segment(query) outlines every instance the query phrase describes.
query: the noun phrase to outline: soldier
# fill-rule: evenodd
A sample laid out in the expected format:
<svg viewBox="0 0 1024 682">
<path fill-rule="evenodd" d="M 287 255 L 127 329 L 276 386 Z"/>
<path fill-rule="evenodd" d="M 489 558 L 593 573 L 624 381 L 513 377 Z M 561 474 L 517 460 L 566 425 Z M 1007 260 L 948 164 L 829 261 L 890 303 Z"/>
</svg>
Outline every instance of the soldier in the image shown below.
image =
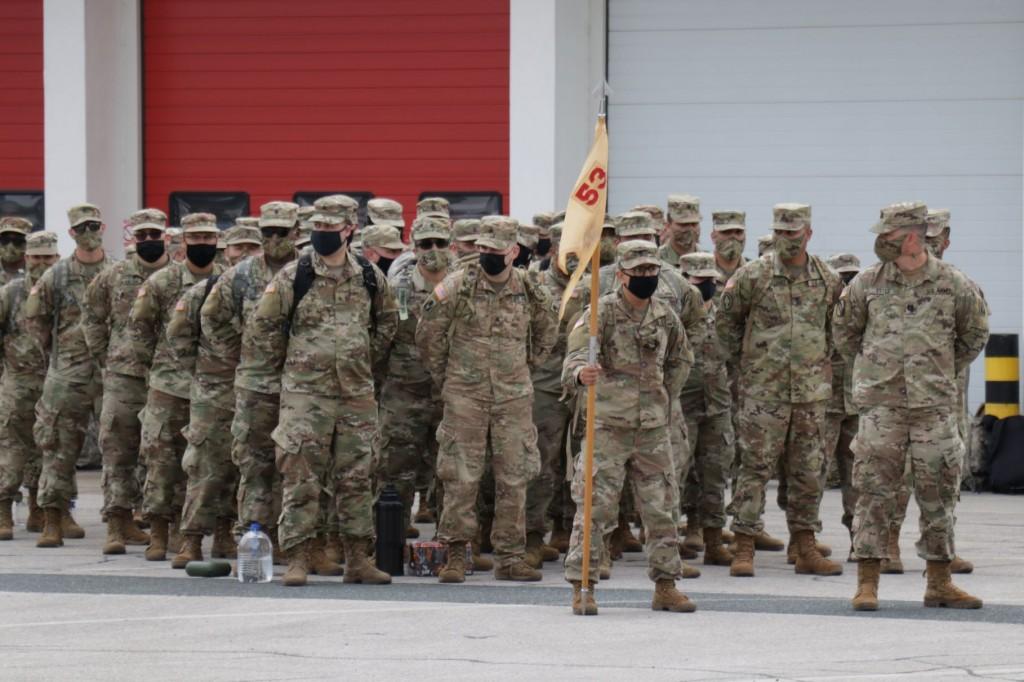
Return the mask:
<svg viewBox="0 0 1024 682">
<path fill-rule="evenodd" d="M 12 506 L 19 498 L 19 488 L 22 484 L 28 491 L 29 516 L 26 522 L 26 531 L 37 532 L 42 531 L 42 511 L 36 503 L 41 454 L 33 439 L 32 430 L 35 418 L 34 407 L 42 392 L 47 359 L 25 326 L 21 308 L 29 290 L 58 258 L 57 235 L 51 232 L 37 232 L 29 235 L 27 240 L 25 275 L 16 277 L 0 288 L 0 340 L 3 352 L 3 372 L 0 378 L 0 409 L 5 416 L 0 422 L 0 540 L 13 540 Z"/>
<path fill-rule="evenodd" d="M 714 300 L 720 271 L 717 266 L 717 256 L 705 253 L 691 253 L 680 258 L 680 270 L 700 292 L 706 316 L 702 329 L 688 337 L 694 349 L 695 364 L 681 393 L 681 408 L 686 422 L 691 468 L 682 488 L 682 509 L 688 518 L 688 536 L 699 532 L 706 565 L 731 565 L 733 556 L 723 543 L 722 531 L 726 521 L 724 497 L 729 472 L 734 456 L 734 434 L 732 420 L 732 396 L 723 353 L 715 329 L 716 306 Z"/>
<path fill-rule="evenodd" d="M 105 229 L 99 208 L 89 204 L 80 204 L 69 209 L 70 234 L 77 244 L 74 253 L 58 262 L 43 274 L 31 289 L 23 306 L 24 316 L 41 346 L 49 353 L 49 363 L 41 397 L 36 406 L 36 420 L 33 430 L 34 439 L 42 452 L 42 466 L 39 484 L 38 502 L 45 515 L 45 527 L 36 547 L 57 547 L 63 545 L 63 538 L 82 538 L 85 532 L 71 518 L 69 507 L 76 494 L 75 463 L 82 448 L 85 430 L 94 399 L 100 390 L 98 374 L 79 324 L 87 286 L 110 263 L 102 247 L 102 235 Z"/>
<path fill-rule="evenodd" d="M 190 383 L 192 379 L 191 367 L 180 367 L 167 339 L 166 328 L 181 295 L 196 283 L 221 272 L 214 262 L 220 230 L 212 213 L 194 213 L 182 217 L 186 258 L 184 262 L 170 264 L 147 279 L 139 289 L 128 319 L 128 333 L 131 346 L 129 362 L 125 369 L 126 374 L 149 380 L 146 404 L 141 416 L 140 457 L 146 461 L 147 473 L 143 489 L 143 515 L 151 524 L 151 539 L 144 557 L 149 561 L 163 561 L 166 557 L 172 525 L 177 535 L 184 497 L 185 477 L 180 465 L 186 444 L 182 431 L 188 424 Z M 184 563 L 176 556 L 172 568 L 184 568 Z"/>
<path fill-rule="evenodd" d="M 406 244 L 401 240 L 401 234 L 398 228 L 387 225 L 368 225 L 363 232 L 363 257 L 378 267 L 386 276 L 391 266 L 406 248 Z"/>
<path fill-rule="evenodd" d="M 403 216 L 403 208 L 402 204 L 394 200 L 386 198 L 373 198 L 368 201 L 367 208 L 367 214 L 370 223 L 374 225 L 382 225 L 394 227 L 401 232 L 405 227 L 405 222 Z"/>
<path fill-rule="evenodd" d="M 679 505 L 678 484 L 670 435 L 671 404 L 679 394 L 694 359 L 681 323 L 669 306 L 654 298 L 662 263 L 652 242 L 630 239 L 618 244 L 618 291 L 602 296 L 598 303 L 598 365 L 588 365 L 588 313 L 581 314 L 569 336 L 562 381 L 567 391 L 601 382 L 594 413 L 595 427 L 592 508 L 592 534 L 597 538 L 615 520 L 623 482 L 628 479 L 643 520 L 649 566 L 648 575 L 656 585 L 651 609 L 693 613 L 697 608 L 674 584 L 683 571 L 677 547 L 676 518 Z M 572 488 L 577 510 L 565 566 L 565 577 L 573 586 L 573 612 L 578 615 L 597 615 L 597 605 L 592 593 L 582 594 L 582 550 L 585 481 L 582 453 L 577 458 Z M 598 554 L 590 552 L 591 576 L 598 577 Z"/>
<path fill-rule="evenodd" d="M 723 289 L 728 280 L 737 270 L 748 262 L 743 256 L 746 238 L 745 217 L 745 212 L 737 211 L 718 211 L 712 213 L 713 226 L 711 237 L 714 247 L 714 262 L 719 274 L 716 280 L 718 284 L 717 290 Z"/>
<path fill-rule="evenodd" d="M 262 253 L 262 238 L 258 226 L 236 226 L 229 231 L 226 240 L 226 257 L 230 266 L 234 266 L 249 257 L 259 257 Z"/>
<path fill-rule="evenodd" d="M 764 235 L 758 238 L 758 257 L 762 257 L 771 254 L 774 250 L 774 234 L 767 234 L 769 235 Z"/>
<path fill-rule="evenodd" d="M 659 257 L 665 262 L 674 266 L 678 266 L 680 256 L 697 251 L 700 238 L 700 222 L 702 217 L 700 213 L 700 199 L 690 195 L 669 195 L 668 200 L 668 223 L 666 227 L 666 233 L 667 239 L 659 249 Z"/>
<path fill-rule="evenodd" d="M 988 335 L 988 309 L 977 287 L 953 267 L 930 255 L 925 247 L 927 210 L 922 202 L 904 202 L 885 207 L 871 231 L 876 234 L 875 252 L 880 261 L 856 277 L 843 293 L 832 320 L 837 348 L 853 365 L 853 398 L 860 412 L 859 430 L 853 441 L 855 486 L 859 493 L 854 524 L 854 548 L 858 562 L 858 589 L 852 603 L 855 610 L 877 610 L 880 560 L 887 557 L 896 496 L 909 458 L 915 496 L 920 510 L 921 536 L 917 544 L 918 555 L 927 561 L 926 607 L 981 608 L 983 602 L 956 587 L 950 580 L 950 563 L 954 556 L 954 516 L 961 475 L 963 443 L 958 434 L 956 412 L 960 399 L 957 376 L 985 347 Z"/>
<path fill-rule="evenodd" d="M 533 391 L 528 371 L 542 361 L 556 340 L 555 306 L 547 291 L 533 283 L 525 271 L 510 267 L 517 253 L 518 222 L 506 216 L 488 216 L 481 221 L 477 245 L 480 251 L 479 266 L 469 266 L 447 276 L 424 304 L 415 339 L 435 385 L 443 392 L 444 412 L 438 435 L 437 475 L 445 487 L 438 536 L 448 547 L 448 562 L 439 577 L 442 582 L 464 582 L 466 545 L 477 533 L 476 502 L 487 450 L 490 446 L 496 490 L 494 523 L 491 538 L 497 559 L 496 580 L 540 581 L 542 574 L 524 563 L 525 537 L 524 513 L 527 483 L 539 473 L 540 460 L 531 413 Z"/>
<path fill-rule="evenodd" d="M 170 262 L 166 252 L 166 215 L 158 209 L 143 209 L 131 215 L 128 220 L 136 250 L 130 258 L 115 263 L 101 272 L 88 287 L 83 308 L 81 327 L 89 351 L 97 365 L 103 369 L 103 398 L 100 415 L 99 443 L 103 456 L 102 490 L 104 499 L 101 513 L 107 524 L 107 539 L 102 551 L 106 554 L 124 554 L 127 544 L 147 545 L 149 537 L 138 529 L 131 513 L 141 502 L 138 475 L 141 424 L 138 415 L 145 406 L 147 391 L 146 377 L 132 372 L 135 360 L 128 327 L 128 318 L 142 283 Z"/>
<path fill-rule="evenodd" d="M 295 248 L 298 250 L 303 250 L 309 245 L 312 228 L 312 224 L 310 220 L 315 210 L 313 206 L 300 206 L 298 210 L 299 231 L 299 235 L 295 242 Z"/>
<path fill-rule="evenodd" d="M 744 577 L 754 576 L 755 537 L 763 528 L 765 486 L 779 462 L 785 469 L 790 488 L 786 513 L 792 541 L 798 547 L 797 574 L 839 575 L 843 567 L 822 557 L 813 534 L 821 529 L 818 513 L 823 452 L 819 429 L 831 391 L 829 322 L 831 310 L 839 294 L 840 280 L 820 258 L 807 254 L 807 244 L 812 234 L 810 205 L 778 204 L 774 208 L 775 255 L 754 261 L 739 269 L 727 282 L 715 324 L 727 357 L 738 358 L 740 393 L 738 440 L 741 458 L 739 477 L 728 511 L 732 516 L 737 548 L 729 574 Z"/>
<path fill-rule="evenodd" d="M 0 218 L 0 270 L 0 286 L 5 284 L 22 275 L 25 267 L 26 245 L 26 238 L 33 228 L 30 221 L 21 217 L 12 216 Z"/>
<path fill-rule="evenodd" d="M 535 257 L 531 265 L 531 270 L 542 271 L 547 270 L 550 266 L 551 249 L 553 241 L 551 233 L 551 229 L 554 224 L 553 219 L 553 213 L 547 212 L 543 212 L 533 215 L 533 224 L 537 226 L 538 230 L 538 241 L 535 253 Z"/>
<path fill-rule="evenodd" d="M 167 252 L 171 261 L 178 262 L 183 262 L 185 259 L 185 249 L 183 241 L 183 233 L 181 227 L 167 227 L 166 234 L 168 239 Z"/>
<path fill-rule="evenodd" d="M 479 257 L 476 244 L 480 226 L 480 221 L 476 219 L 461 219 L 454 222 L 452 230 L 453 241 L 452 248 L 456 258 L 456 270 L 468 264 L 477 262 Z"/>
<path fill-rule="evenodd" d="M 530 269 L 532 256 L 539 242 L 539 229 L 536 225 L 520 224 L 517 240 L 520 251 L 513 262 L 513 267 L 524 269 Z"/>
<path fill-rule="evenodd" d="M 358 223 L 358 202 L 342 194 L 317 199 L 312 242 L 315 253 L 283 268 L 267 287 L 248 322 L 242 349 L 242 365 L 262 363 L 271 371 L 281 372 L 280 417 L 273 434 L 277 465 L 282 477 L 283 499 L 279 532 L 281 548 L 289 554 L 289 566 L 282 582 L 287 586 L 306 585 L 311 540 L 325 532 L 326 505 L 335 505 L 347 560 L 344 582 L 390 584 L 390 576 L 372 566 L 367 557 L 367 546 L 372 538 L 373 466 L 372 441 L 377 421 L 377 405 L 374 398 L 374 368 L 385 362 L 399 321 L 396 306 L 383 274 L 365 259 L 355 257 L 346 246 Z"/>
</svg>

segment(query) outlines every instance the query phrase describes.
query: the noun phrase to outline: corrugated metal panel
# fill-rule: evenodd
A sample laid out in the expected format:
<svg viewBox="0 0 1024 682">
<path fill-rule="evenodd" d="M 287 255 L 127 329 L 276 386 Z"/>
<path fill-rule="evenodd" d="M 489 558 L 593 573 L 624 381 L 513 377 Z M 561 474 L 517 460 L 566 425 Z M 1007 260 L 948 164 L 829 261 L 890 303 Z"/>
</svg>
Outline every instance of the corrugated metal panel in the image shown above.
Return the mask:
<svg viewBox="0 0 1024 682">
<path fill-rule="evenodd" d="M 42 189 L 44 180 L 43 163 L 44 154 L 43 143 L 43 0 L 4 0 L 0 5 L 0 120 L 0 189 Z"/>
<path fill-rule="evenodd" d="M 171 190 L 244 190 L 250 192 L 253 209 L 267 200 L 290 198 L 295 191 L 331 189 L 366 190 L 401 201 L 411 222 L 418 193 L 426 188 L 455 191 L 487 190 L 508 193 L 508 108 L 509 0 L 444 0 L 428 3 L 406 0 L 308 0 L 300 3 L 275 0 L 145 0 L 143 8 L 145 203 L 164 207 Z"/>
</svg>

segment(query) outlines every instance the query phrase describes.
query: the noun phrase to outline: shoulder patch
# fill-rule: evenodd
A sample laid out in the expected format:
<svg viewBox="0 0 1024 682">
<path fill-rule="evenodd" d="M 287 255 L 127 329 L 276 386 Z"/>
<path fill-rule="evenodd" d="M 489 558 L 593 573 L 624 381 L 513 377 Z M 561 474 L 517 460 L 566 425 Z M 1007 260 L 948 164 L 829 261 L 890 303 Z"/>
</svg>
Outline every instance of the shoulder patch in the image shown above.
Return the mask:
<svg viewBox="0 0 1024 682">
<path fill-rule="evenodd" d="M 448 297 L 449 293 L 443 282 L 441 282 L 434 288 L 433 293 L 435 298 L 440 302 L 444 302 Z"/>
<path fill-rule="evenodd" d="M 141 298 L 145 296 L 145 291 L 146 293 L 145 287 L 140 287 L 137 293 L 137 298 Z"/>
<path fill-rule="evenodd" d="M 34 295 L 38 293 L 38 289 L 39 289 L 38 285 L 33 285 L 30 290 L 30 295 Z"/>
<path fill-rule="evenodd" d="M 733 295 L 729 290 L 732 283 L 731 279 L 730 282 L 722 296 L 721 303 L 721 307 L 723 311 L 728 312 L 733 308 L 734 303 L 734 299 Z"/>
<path fill-rule="evenodd" d="M 429 313 L 433 309 L 436 304 L 435 298 L 429 298 L 423 303 L 422 310 L 425 313 Z"/>
<path fill-rule="evenodd" d="M 276 282 L 272 281 L 266 286 L 265 291 L 265 293 L 272 293 L 276 292 Z"/>
</svg>

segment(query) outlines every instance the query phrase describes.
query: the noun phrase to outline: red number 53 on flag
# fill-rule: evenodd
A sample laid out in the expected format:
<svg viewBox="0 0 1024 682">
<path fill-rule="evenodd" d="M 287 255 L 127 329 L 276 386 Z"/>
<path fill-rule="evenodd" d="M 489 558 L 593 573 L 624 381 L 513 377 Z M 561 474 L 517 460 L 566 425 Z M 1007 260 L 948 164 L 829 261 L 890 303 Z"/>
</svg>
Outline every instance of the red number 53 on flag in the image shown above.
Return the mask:
<svg viewBox="0 0 1024 682">
<path fill-rule="evenodd" d="M 601 195 L 607 184 L 607 170 L 600 165 L 595 163 L 584 176 L 583 181 L 579 183 L 572 195 L 574 199 L 590 207 L 597 205 Z"/>
</svg>

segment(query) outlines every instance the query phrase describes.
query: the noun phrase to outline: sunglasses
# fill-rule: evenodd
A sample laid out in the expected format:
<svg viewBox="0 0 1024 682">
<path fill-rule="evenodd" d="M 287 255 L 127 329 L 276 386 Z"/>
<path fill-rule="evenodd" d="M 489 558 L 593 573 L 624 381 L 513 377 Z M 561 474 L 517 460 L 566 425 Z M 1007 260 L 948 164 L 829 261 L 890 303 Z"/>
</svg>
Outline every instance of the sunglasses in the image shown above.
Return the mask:
<svg viewBox="0 0 1024 682">
<path fill-rule="evenodd" d="M 89 221 L 75 226 L 71 229 L 77 234 L 80 234 L 86 231 L 93 232 L 98 232 L 102 226 L 100 222 Z"/>
<path fill-rule="evenodd" d="M 261 234 L 266 241 L 276 237 L 280 239 L 285 239 L 290 234 L 291 230 L 290 228 L 273 226 L 267 227 L 260 228 Z"/>
<path fill-rule="evenodd" d="M 427 239 L 423 239 L 416 242 L 416 247 L 422 250 L 439 249 L 443 249 L 448 248 L 449 244 L 448 240 L 437 238 L 429 238 Z"/>
<path fill-rule="evenodd" d="M 136 231 L 134 234 L 137 242 L 148 241 L 158 241 L 163 239 L 163 233 L 157 230 L 143 230 L 141 231 Z"/>
<path fill-rule="evenodd" d="M 9 233 L 0 233 L 0 245 L 8 245 L 13 244 L 20 247 L 25 246 L 26 242 L 26 238 L 22 235 Z"/>
</svg>

